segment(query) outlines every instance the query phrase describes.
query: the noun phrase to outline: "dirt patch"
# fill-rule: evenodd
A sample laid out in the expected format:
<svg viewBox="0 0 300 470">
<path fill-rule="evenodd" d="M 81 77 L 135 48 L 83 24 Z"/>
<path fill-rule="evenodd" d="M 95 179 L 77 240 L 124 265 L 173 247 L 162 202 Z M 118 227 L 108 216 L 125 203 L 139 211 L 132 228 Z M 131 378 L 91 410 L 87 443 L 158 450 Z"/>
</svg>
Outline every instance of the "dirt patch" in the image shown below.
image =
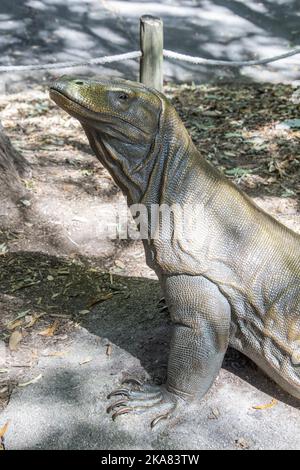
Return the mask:
<svg viewBox="0 0 300 470">
<path fill-rule="evenodd" d="M 92 266 L 92 262 L 52 256 L 36 252 L 28 252 L 16 251 L 0 257 L 0 344 L 4 345 L 6 353 L 0 364 L 0 409 L 5 407 L 14 388 L 24 382 L 23 377 L 46 357 L 59 358 L 66 354 L 76 335 L 83 327 L 93 334 L 108 338 L 106 355 L 110 356 L 113 343 L 124 348 L 131 334 L 134 354 L 142 357 L 141 361 L 154 380 L 160 384 L 165 378 L 168 341 L 166 330 L 169 323 L 167 312 L 158 306 L 159 288 L 157 281 L 145 280 L 104 272 L 99 268 Z M 145 324 L 150 322 L 152 334 L 145 340 Z M 147 309 L 143 303 L 147 298 Z M 17 335 L 17 344 L 13 339 Z M 122 323 L 119 322 L 121 311 Z"/>
<path fill-rule="evenodd" d="M 300 136 L 299 105 L 296 97 L 297 93 L 292 86 L 279 84 L 275 86 L 270 84 L 245 84 L 243 85 L 207 85 L 191 87 L 169 88 L 167 91 L 202 155 L 239 186 L 264 209 L 295 230 L 299 231 L 298 197 L 300 192 L 300 175 L 299 171 L 300 159 Z M 295 128 L 286 128 L 284 124 L 294 120 L 299 123 Z"/>
</svg>

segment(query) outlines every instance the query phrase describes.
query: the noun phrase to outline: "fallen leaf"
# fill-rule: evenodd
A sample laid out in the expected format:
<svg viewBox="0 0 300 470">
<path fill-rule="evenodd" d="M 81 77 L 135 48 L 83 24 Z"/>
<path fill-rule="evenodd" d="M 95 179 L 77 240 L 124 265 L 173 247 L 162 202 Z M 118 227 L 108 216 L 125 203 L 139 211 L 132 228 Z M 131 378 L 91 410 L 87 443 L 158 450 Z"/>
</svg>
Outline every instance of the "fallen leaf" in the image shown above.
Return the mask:
<svg viewBox="0 0 300 470">
<path fill-rule="evenodd" d="M 78 312 L 80 315 L 85 315 L 91 312 L 90 311 L 90 310 L 82 310 Z"/>
<path fill-rule="evenodd" d="M 53 324 L 44 330 L 38 333 L 38 334 L 42 336 L 46 336 L 48 337 L 53 336 L 56 330 L 57 330 L 58 324 L 58 320 L 55 320 Z"/>
<path fill-rule="evenodd" d="M 203 111 L 201 114 L 206 117 L 217 117 L 222 115 L 223 114 L 219 111 L 215 110 L 205 110 L 207 111 Z"/>
<path fill-rule="evenodd" d="M 0 396 L 5 394 L 8 390 L 8 386 L 3 386 L 5 387 L 0 388 Z"/>
<path fill-rule="evenodd" d="M 112 352 L 112 344 L 107 344 L 106 347 L 107 345 L 106 354 L 107 356 L 111 356 Z"/>
<path fill-rule="evenodd" d="M 211 412 L 208 417 L 208 419 L 218 419 L 220 416 L 220 412 L 218 408 L 213 408 L 212 407 Z"/>
<path fill-rule="evenodd" d="M 70 318 L 70 314 L 49 314 L 50 317 L 59 318 L 71 319 Z"/>
<path fill-rule="evenodd" d="M 32 206 L 31 205 L 31 204 L 30 200 L 25 199 L 21 199 L 20 202 L 23 206 L 28 207 Z"/>
<path fill-rule="evenodd" d="M 123 269 L 124 267 L 125 269 L 125 264 L 120 260 L 115 260 L 115 265 Z"/>
<path fill-rule="evenodd" d="M 39 279 L 38 281 L 34 281 L 26 283 L 21 283 L 16 285 L 11 291 L 11 293 L 13 293 L 18 290 L 25 289 L 23 288 L 32 287 L 30 286 L 38 284 L 40 283 Z"/>
<path fill-rule="evenodd" d="M 86 359 L 80 362 L 79 361 L 79 365 L 82 365 L 88 363 L 92 361 L 92 358 L 86 358 Z"/>
<path fill-rule="evenodd" d="M 269 409 L 275 406 L 276 404 L 277 406 L 278 400 L 274 399 L 273 399 L 272 400 L 270 403 L 262 405 L 254 406 L 251 408 L 258 410 L 262 410 Z"/>
<path fill-rule="evenodd" d="M 18 386 L 21 387 L 25 387 L 29 385 L 33 384 L 37 382 L 42 378 L 42 374 L 39 375 L 33 379 L 27 382 L 23 383 L 19 383 Z"/>
<path fill-rule="evenodd" d="M 66 275 L 70 274 L 70 271 L 65 269 L 59 269 L 57 272 L 57 274 L 62 275 Z"/>
<path fill-rule="evenodd" d="M 113 297 L 113 293 L 109 292 L 107 293 L 99 296 L 99 297 L 92 299 L 88 305 L 88 308 L 90 308 L 98 303 L 111 299 Z"/>
<path fill-rule="evenodd" d="M 37 350 L 35 350 L 37 349 L 33 350 L 31 356 L 33 360 L 35 360 L 39 358 L 39 355 Z"/>
<path fill-rule="evenodd" d="M 55 351 L 57 352 L 52 352 L 44 355 L 47 357 L 61 357 L 67 354 L 67 351 Z"/>
<path fill-rule="evenodd" d="M 16 320 L 12 322 L 7 325 L 7 329 L 11 330 L 15 330 L 14 329 L 19 327 L 23 324 L 23 320 L 21 319 L 17 320 Z"/>
<path fill-rule="evenodd" d="M 36 322 L 37 318 L 35 315 L 30 315 L 26 316 L 25 320 L 26 322 L 24 326 L 26 328 L 32 327 Z"/>
<path fill-rule="evenodd" d="M 287 130 L 292 129 L 299 129 L 300 127 L 300 119 L 290 119 L 281 122 L 276 125 L 276 129 L 283 129 Z"/>
<path fill-rule="evenodd" d="M 4 244 L 0 244 L 0 256 L 3 256 L 7 254 L 8 253 L 8 249 L 6 245 L 3 243 Z"/>
<path fill-rule="evenodd" d="M 0 429 L 0 438 L 3 438 L 5 434 L 7 431 L 9 423 L 9 421 L 7 421 Z"/>
<path fill-rule="evenodd" d="M 243 135 L 241 133 L 235 132 L 227 132 L 229 133 L 225 133 L 224 136 L 226 139 L 237 138 L 243 139 Z"/>
<path fill-rule="evenodd" d="M 15 323 L 19 322 L 19 320 L 23 319 L 30 311 L 30 309 L 23 311 L 18 314 L 13 320 L 8 323 L 7 327 L 8 329 L 12 329 L 16 328 Z M 22 324 L 22 321 L 21 322 Z"/>
<path fill-rule="evenodd" d="M 16 351 L 21 340 L 22 340 L 23 336 L 21 332 L 17 330 L 12 333 L 9 340 L 9 349 L 12 351 Z"/>
<path fill-rule="evenodd" d="M 250 445 L 249 444 L 246 440 L 246 439 L 243 438 L 239 438 L 235 440 L 236 445 L 240 448 L 243 449 L 249 449 Z"/>
<path fill-rule="evenodd" d="M 10 421 L 8 420 L 4 425 L 4 426 L 0 428 L 0 451 L 3 450 L 5 450 L 4 441 L 4 436 L 7 431 L 9 424 Z"/>
</svg>

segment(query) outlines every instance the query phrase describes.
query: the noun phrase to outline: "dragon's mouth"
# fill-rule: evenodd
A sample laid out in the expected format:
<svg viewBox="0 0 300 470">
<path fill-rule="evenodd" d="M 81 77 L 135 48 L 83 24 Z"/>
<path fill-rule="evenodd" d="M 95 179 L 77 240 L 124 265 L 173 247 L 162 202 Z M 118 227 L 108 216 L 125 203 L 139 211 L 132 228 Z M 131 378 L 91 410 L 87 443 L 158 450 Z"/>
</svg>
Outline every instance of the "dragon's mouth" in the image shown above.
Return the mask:
<svg viewBox="0 0 300 470">
<path fill-rule="evenodd" d="M 118 123 L 116 122 L 122 122 L 133 129 L 135 132 L 137 131 L 143 135 L 147 134 L 144 129 L 130 122 L 124 118 L 119 116 L 120 115 L 116 116 L 112 113 L 97 111 L 92 111 L 82 104 L 72 98 L 71 97 L 52 86 L 49 93 L 51 98 L 55 103 L 69 114 L 77 119 L 82 122 L 93 127 L 96 125 L 101 126 L 101 123 L 106 124 L 113 125 Z"/>
<path fill-rule="evenodd" d="M 84 119 L 88 119 L 99 120 L 99 116 L 103 113 L 97 113 L 90 110 L 82 104 L 76 101 L 72 98 L 66 94 L 60 91 L 53 87 L 50 87 L 50 97 L 57 105 L 70 114 L 76 118 L 80 120 Z"/>
</svg>

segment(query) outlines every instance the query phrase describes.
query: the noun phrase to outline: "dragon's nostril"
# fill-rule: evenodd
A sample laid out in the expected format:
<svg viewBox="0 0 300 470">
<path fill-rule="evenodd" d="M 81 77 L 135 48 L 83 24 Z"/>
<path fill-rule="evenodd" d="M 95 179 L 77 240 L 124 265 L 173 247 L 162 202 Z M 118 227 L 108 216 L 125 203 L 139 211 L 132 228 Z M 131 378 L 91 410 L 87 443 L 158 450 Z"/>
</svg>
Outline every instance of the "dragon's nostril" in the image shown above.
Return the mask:
<svg viewBox="0 0 300 470">
<path fill-rule="evenodd" d="M 77 80 L 74 82 L 76 85 L 82 85 L 85 83 L 83 81 Z"/>
<path fill-rule="evenodd" d="M 122 92 L 119 94 L 119 98 L 120 100 L 124 100 L 124 101 L 128 99 L 128 95 L 126 93 Z"/>
</svg>

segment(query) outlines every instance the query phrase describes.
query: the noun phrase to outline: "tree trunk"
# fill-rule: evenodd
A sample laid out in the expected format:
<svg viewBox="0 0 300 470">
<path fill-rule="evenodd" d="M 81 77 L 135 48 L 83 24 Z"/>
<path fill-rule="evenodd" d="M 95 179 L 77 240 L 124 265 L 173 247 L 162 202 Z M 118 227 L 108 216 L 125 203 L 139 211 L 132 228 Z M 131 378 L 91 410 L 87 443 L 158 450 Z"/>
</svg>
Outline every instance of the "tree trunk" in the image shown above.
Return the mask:
<svg viewBox="0 0 300 470">
<path fill-rule="evenodd" d="M 0 202 L 4 198 L 9 198 L 14 201 L 19 198 L 24 194 L 24 188 L 21 182 L 21 178 L 25 176 L 29 168 L 29 164 L 21 154 L 15 149 L 13 147 L 9 139 L 5 134 L 3 128 L 0 123 Z"/>
<path fill-rule="evenodd" d="M 13 225 L 20 223 L 20 218 L 21 214 L 20 209 L 22 206 L 21 201 L 27 194 L 25 187 L 20 180 L 28 175 L 30 166 L 26 160 L 12 145 L 9 139 L 5 134 L 0 122 L 0 228 L 10 227 Z"/>
</svg>

